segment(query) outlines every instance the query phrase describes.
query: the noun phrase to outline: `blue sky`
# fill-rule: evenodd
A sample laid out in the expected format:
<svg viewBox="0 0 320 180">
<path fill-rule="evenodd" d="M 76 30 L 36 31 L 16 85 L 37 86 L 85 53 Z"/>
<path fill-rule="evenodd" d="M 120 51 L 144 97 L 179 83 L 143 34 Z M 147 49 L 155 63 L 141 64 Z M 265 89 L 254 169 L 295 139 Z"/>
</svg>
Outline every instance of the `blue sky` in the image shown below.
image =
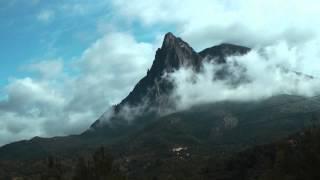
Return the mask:
<svg viewBox="0 0 320 180">
<path fill-rule="evenodd" d="M 27 1 L 17 0 L 5 0 L 0 2 L 0 106 L 1 119 L 0 124 L 0 144 L 37 135 L 48 136 L 78 133 L 89 127 L 91 123 L 112 105 L 119 101 L 130 91 L 133 86 L 144 74 L 152 62 L 155 49 L 154 43 L 167 31 L 173 31 L 171 23 L 162 25 L 146 25 L 137 19 L 130 19 L 116 11 L 112 1 L 72 0 L 65 1 L 61 0 L 54 1 L 34 0 Z M 62 128 L 56 121 L 60 119 L 65 122 Z M 127 57 L 119 63 L 119 58 Z M 127 64 L 123 67 L 118 66 L 122 64 Z M 123 75 L 124 80 L 118 79 Z M 87 104 L 86 108 L 83 104 Z"/>
<path fill-rule="evenodd" d="M 0 1 L 0 47 L 1 51 L 0 56 L 1 63 L 0 72 L 0 86 L 4 86 L 11 77 L 21 77 L 29 75 L 22 67 L 30 63 L 48 59 L 61 58 L 65 61 L 69 61 L 80 56 L 85 49 L 91 44 L 105 34 L 108 29 L 119 29 L 122 31 L 132 33 L 138 41 L 153 42 L 157 33 L 173 30 L 164 26 L 156 29 L 152 26 L 147 27 L 142 25 L 137 21 L 125 22 L 116 17 L 108 2 L 102 1 L 87 1 L 83 0 L 79 1 L 34 1 Z"/>
<path fill-rule="evenodd" d="M 23 76 L 25 75 L 21 68 L 23 66 L 31 62 L 39 61 L 45 59 L 55 58 L 57 56 L 67 60 L 73 58 L 71 57 L 80 55 L 83 50 L 100 35 L 96 32 L 96 20 L 99 14 L 99 12 L 92 13 L 85 16 L 76 15 L 67 15 L 66 17 L 64 10 L 57 10 L 63 1 L 6 1 L 1 1 L 0 22 L 0 37 L 1 41 L 0 46 L 1 51 L 0 56 L 1 61 L 0 78 L 0 84 L 4 85 L 10 77 Z M 46 14 L 44 13 L 49 12 L 46 18 L 45 14 L 41 20 L 41 13 Z M 83 36 L 87 38 L 80 38 Z"/>
<path fill-rule="evenodd" d="M 287 68 L 313 75 L 320 72 L 318 57 L 320 53 L 316 47 L 320 47 L 320 22 L 316 17 L 320 17 L 320 2 L 316 0 L 270 0 L 266 1 L 252 0 L 236 0 L 232 1 L 224 0 L 121 0 L 0 0 L 0 145 L 14 141 L 39 136 L 49 137 L 54 136 L 80 133 L 86 129 L 112 105 L 117 103 L 127 95 L 138 81 L 144 76 L 151 65 L 157 48 L 161 45 L 164 34 L 169 31 L 180 37 L 191 45 L 196 51 L 222 43 L 232 43 L 251 47 L 258 51 L 262 49 L 273 52 L 278 56 L 273 58 L 280 61 Z M 259 62 L 255 63 L 253 70 L 263 67 Z M 309 59 L 308 63 L 304 63 L 301 59 Z M 260 80 L 269 79 L 262 75 Z"/>
</svg>

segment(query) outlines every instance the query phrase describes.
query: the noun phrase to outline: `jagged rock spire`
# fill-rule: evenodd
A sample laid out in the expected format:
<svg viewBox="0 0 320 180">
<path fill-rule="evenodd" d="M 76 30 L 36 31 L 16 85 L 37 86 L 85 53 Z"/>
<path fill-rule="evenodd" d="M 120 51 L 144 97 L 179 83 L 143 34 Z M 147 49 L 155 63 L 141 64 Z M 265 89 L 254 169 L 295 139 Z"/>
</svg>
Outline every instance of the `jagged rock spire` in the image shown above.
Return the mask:
<svg viewBox="0 0 320 180">
<path fill-rule="evenodd" d="M 225 55 L 231 54 L 239 51 L 240 53 L 248 51 L 246 48 L 239 47 L 227 44 L 224 44 L 210 48 L 198 53 L 187 43 L 180 38 L 175 36 L 173 33 L 169 32 L 165 36 L 161 47 L 156 52 L 155 58 L 153 62 L 152 66 L 147 72 L 146 76 L 141 79 L 127 97 L 123 99 L 120 103 L 114 106 L 114 109 L 116 113 L 120 112 L 123 107 L 128 106 L 138 106 L 148 101 L 148 107 L 159 107 L 163 104 L 168 107 L 168 100 L 166 100 L 166 96 L 169 96 L 173 89 L 174 88 L 172 82 L 167 81 L 163 76 L 165 73 L 169 73 L 179 69 L 179 68 L 184 67 L 192 68 L 195 72 L 200 71 L 202 65 L 202 61 L 206 59 L 206 57 L 218 57 L 223 60 Z"/>
<path fill-rule="evenodd" d="M 177 39 L 170 31 L 169 33 L 165 34 L 162 46 L 162 48 L 165 48 L 175 44 L 175 43 Z"/>
<path fill-rule="evenodd" d="M 122 105 L 127 104 L 132 105 L 139 104 L 142 100 L 147 98 L 153 100 L 161 94 L 169 93 L 169 92 L 172 87 L 170 87 L 170 83 L 165 82 L 162 77 L 165 72 L 171 72 L 180 68 L 181 67 L 190 67 L 196 70 L 200 69 L 201 61 L 201 56 L 199 55 L 185 42 L 182 39 L 175 36 L 171 33 L 167 33 L 164 37 L 163 43 L 161 47 L 157 51 L 152 66 L 148 71 L 146 76 L 140 80 L 133 90 L 117 107 L 119 109 Z"/>
<path fill-rule="evenodd" d="M 190 47 L 188 43 L 184 42 L 182 39 L 175 36 L 171 33 L 170 32 L 165 35 L 163 43 L 161 48 L 157 50 L 154 62 L 150 70 L 151 74 L 158 75 L 162 74 L 164 72 L 170 72 L 181 67 L 192 67 L 195 69 L 199 69 L 200 67 L 201 61 L 201 57 L 194 51 L 192 47 Z"/>
</svg>

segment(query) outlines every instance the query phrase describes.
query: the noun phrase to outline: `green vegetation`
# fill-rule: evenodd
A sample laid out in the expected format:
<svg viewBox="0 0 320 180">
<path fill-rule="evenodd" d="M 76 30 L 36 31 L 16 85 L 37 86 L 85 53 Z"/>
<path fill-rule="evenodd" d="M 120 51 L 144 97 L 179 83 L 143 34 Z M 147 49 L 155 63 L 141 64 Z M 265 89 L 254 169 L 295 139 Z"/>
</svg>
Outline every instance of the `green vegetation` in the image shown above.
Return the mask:
<svg viewBox="0 0 320 180">
<path fill-rule="evenodd" d="M 46 160 L 40 161 L 25 162 L 23 165 L 21 160 L 19 167 L 26 167 L 15 174 L 8 176 L 0 176 L 5 180 L 14 177 L 23 180 L 118 180 L 123 180 L 128 179 L 137 180 L 146 179 L 155 180 L 159 179 L 164 180 L 196 179 L 209 180 L 213 179 L 226 180 L 249 180 L 253 179 L 260 180 L 315 180 L 320 179 L 320 172 L 317 167 L 320 167 L 320 128 L 313 127 L 291 136 L 283 140 L 273 143 L 265 145 L 261 145 L 236 153 L 232 153 L 213 151 L 207 152 L 190 147 L 179 152 L 156 153 L 132 154 L 116 160 L 102 146 L 90 154 L 84 155 L 76 159 L 63 159 L 50 156 Z M 7 163 L 5 167 L 10 169 L 10 164 Z M 0 166 L 2 171 L 4 166 Z M 28 162 L 30 166 L 26 166 Z M 12 165 L 17 166 L 18 164 Z"/>
<path fill-rule="evenodd" d="M 118 168 L 115 164 L 112 156 L 108 153 L 106 151 L 104 147 L 99 147 L 91 156 L 90 154 L 73 159 L 61 158 L 50 156 L 45 160 L 31 161 L 11 161 L 1 165 L 0 174 L 1 179 L 8 180 L 13 180 L 11 179 L 20 180 L 124 180 L 127 178 L 123 175 L 122 175 Z M 12 175 L 7 172 L 1 171 L 7 168 L 9 172 L 14 172 Z M 10 169 L 15 167 L 21 168 L 14 171 Z"/>
<path fill-rule="evenodd" d="M 247 150 L 233 155 L 231 157 L 218 160 L 216 159 L 211 159 L 208 164 L 204 176 L 208 179 L 212 178 L 215 179 L 222 179 L 226 180 L 241 179 L 245 180 L 249 179 L 266 180 L 302 180 L 306 179 L 311 180 L 315 180 L 320 179 L 320 172 L 318 169 L 320 166 L 320 154 L 319 156 L 320 148 L 320 128 L 311 128 L 288 138 L 285 140 L 267 145 L 259 146 Z"/>
<path fill-rule="evenodd" d="M 83 158 L 79 158 L 76 166 L 75 169 L 74 177 L 71 179 L 76 180 L 126 180 L 125 176 L 119 174 L 121 173 L 114 169 L 113 168 L 113 159 L 110 155 L 106 153 L 104 148 L 102 147 L 95 152 L 94 153 L 92 157 L 92 160 L 86 160 Z"/>
<path fill-rule="evenodd" d="M 209 179 L 219 179 L 223 180 L 240 179 L 300 179 L 304 176 L 308 179 L 317 179 L 317 172 L 311 167 L 319 167 L 319 158 L 317 154 L 320 150 L 319 146 L 320 130 L 316 127 L 319 122 L 320 113 L 318 104 L 305 98 L 284 95 L 262 101 L 252 102 L 228 102 L 200 105 L 187 110 L 152 119 L 150 116 L 141 118 L 133 125 L 122 124 L 112 127 L 101 128 L 96 131 L 89 131 L 80 135 L 50 138 L 33 138 L 32 140 L 15 143 L 0 148 L 0 179 L 10 180 L 14 177 L 22 177 L 26 180 L 56 179 L 67 180 L 98 179 L 128 179 L 132 180 L 151 179 Z M 178 153 L 172 150 L 179 147 L 184 149 Z M 102 145 L 109 149 L 96 148 Z"/>
</svg>

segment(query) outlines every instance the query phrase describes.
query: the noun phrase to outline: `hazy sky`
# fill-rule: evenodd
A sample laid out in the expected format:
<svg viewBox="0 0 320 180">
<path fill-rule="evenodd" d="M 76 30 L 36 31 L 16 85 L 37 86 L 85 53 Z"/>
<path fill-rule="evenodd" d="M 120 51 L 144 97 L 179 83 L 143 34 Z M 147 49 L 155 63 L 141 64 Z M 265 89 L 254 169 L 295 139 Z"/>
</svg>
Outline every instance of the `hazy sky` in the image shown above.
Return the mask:
<svg viewBox="0 0 320 180">
<path fill-rule="evenodd" d="M 46 136 L 63 135 L 82 132 L 105 111 L 110 105 L 118 102 L 128 94 L 138 80 L 145 75 L 153 60 L 155 51 L 159 47 L 164 34 L 169 31 L 181 37 L 197 50 L 224 42 L 239 44 L 255 48 L 285 44 L 283 52 L 299 51 L 296 53 L 285 53 L 278 58 L 285 58 L 292 54 L 302 54 L 303 59 L 313 59 L 307 64 L 295 64 L 295 68 L 309 74 L 315 75 L 319 74 L 317 61 L 319 44 L 320 26 L 320 2 L 316 0 L 185 0 L 126 0 L 57 0 L 53 1 L 37 0 L 0 0 L 0 145 L 13 141 L 38 136 Z M 300 53 L 300 49 L 307 53 Z"/>
</svg>

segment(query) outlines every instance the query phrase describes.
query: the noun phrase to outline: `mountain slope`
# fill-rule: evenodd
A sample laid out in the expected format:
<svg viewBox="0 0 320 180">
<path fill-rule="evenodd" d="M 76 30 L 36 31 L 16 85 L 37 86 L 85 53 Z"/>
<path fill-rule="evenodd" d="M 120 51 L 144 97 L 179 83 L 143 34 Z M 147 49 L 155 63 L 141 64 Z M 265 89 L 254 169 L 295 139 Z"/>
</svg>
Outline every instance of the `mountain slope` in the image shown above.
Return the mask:
<svg viewBox="0 0 320 180">
<path fill-rule="evenodd" d="M 296 96 L 282 95 L 255 102 L 225 102 L 195 106 L 190 109 L 154 119 L 142 128 L 133 130 L 128 129 L 126 133 L 116 138 L 111 138 L 104 134 L 93 134 L 89 136 L 86 134 L 65 137 L 47 138 L 35 138 L 29 141 L 24 141 L 7 145 L 0 149 L 0 159 L 37 159 L 56 154 L 67 156 L 81 150 L 89 150 L 103 144 L 114 148 L 118 153 L 133 154 L 137 153 L 143 155 L 145 151 L 161 152 L 165 152 L 177 145 L 202 148 L 205 152 L 209 150 L 236 151 L 259 144 L 269 143 L 286 137 L 303 129 L 312 125 L 312 116 L 318 116 L 319 105 L 315 100 Z"/>
</svg>

